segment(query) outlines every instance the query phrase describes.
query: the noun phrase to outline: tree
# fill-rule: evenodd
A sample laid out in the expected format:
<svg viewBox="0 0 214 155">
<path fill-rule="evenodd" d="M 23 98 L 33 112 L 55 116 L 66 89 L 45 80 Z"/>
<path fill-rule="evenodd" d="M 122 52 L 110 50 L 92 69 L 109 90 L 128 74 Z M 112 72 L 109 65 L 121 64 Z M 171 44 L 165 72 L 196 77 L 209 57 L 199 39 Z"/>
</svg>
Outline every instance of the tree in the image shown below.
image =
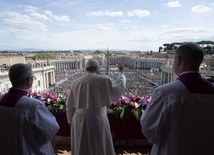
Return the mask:
<svg viewBox="0 0 214 155">
<path fill-rule="evenodd" d="M 164 46 L 166 50 L 173 50 L 174 44 L 172 43 L 173 44 L 167 43 L 163 44 L 163 46 Z"/>
<path fill-rule="evenodd" d="M 197 42 L 194 42 L 200 45 L 204 50 L 206 54 L 214 54 L 214 41 L 201 41 Z M 182 44 L 186 42 L 175 42 L 173 43 L 165 43 L 163 44 L 164 48 L 164 51 L 171 50 L 175 50 Z M 159 46 L 159 53 L 161 49 L 160 48 Z"/>
<path fill-rule="evenodd" d="M 160 45 L 158 53 L 159 51 L 159 54 L 162 50 L 163 52 L 163 47 L 161 46 Z"/>
<path fill-rule="evenodd" d="M 47 54 L 42 53 L 38 53 L 31 58 L 34 60 L 38 59 L 37 60 L 39 59 L 42 60 L 51 59 L 55 59 L 55 57 Z"/>
</svg>

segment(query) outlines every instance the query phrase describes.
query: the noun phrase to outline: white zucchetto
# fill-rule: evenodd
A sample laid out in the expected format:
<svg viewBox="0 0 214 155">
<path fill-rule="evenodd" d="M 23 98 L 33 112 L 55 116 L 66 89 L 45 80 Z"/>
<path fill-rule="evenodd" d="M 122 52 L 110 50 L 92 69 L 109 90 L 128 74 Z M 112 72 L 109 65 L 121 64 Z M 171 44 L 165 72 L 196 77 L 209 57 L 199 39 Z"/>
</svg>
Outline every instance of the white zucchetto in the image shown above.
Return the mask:
<svg viewBox="0 0 214 155">
<path fill-rule="evenodd" d="M 86 64 L 86 68 L 90 67 L 94 67 L 94 68 L 98 66 L 99 66 L 99 62 L 97 60 L 93 59 L 89 59 Z"/>
</svg>

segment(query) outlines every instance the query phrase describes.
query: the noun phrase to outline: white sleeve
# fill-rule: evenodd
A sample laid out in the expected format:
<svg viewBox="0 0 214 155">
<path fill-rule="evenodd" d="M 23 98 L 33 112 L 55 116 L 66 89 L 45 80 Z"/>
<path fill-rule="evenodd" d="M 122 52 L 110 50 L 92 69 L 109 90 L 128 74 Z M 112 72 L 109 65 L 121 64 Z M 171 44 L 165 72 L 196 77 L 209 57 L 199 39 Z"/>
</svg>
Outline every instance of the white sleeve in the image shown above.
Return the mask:
<svg viewBox="0 0 214 155">
<path fill-rule="evenodd" d="M 109 88 L 111 88 L 109 91 L 111 95 L 111 100 L 115 100 L 119 98 L 120 94 L 121 96 L 125 88 L 126 82 L 126 78 L 124 74 L 122 73 L 120 73 L 117 79 L 118 80 L 114 80 L 110 79 Z"/>
<path fill-rule="evenodd" d="M 165 108 L 164 104 L 164 98 L 161 92 L 157 89 L 155 89 L 151 100 L 148 104 L 145 111 L 142 114 L 140 120 L 142 132 L 150 143 L 155 143 L 159 141 L 161 130 L 165 124 L 165 119 L 164 112 Z"/>
<path fill-rule="evenodd" d="M 33 118 L 32 122 L 36 127 L 36 132 L 38 140 L 42 143 L 46 143 L 50 141 L 55 135 L 58 131 L 59 130 L 59 126 L 57 122 L 55 117 L 54 116 L 44 105 L 40 104 L 36 109 L 34 114 L 34 118 Z"/>
<path fill-rule="evenodd" d="M 72 94 L 72 88 L 71 90 L 68 97 L 66 101 L 66 113 L 67 121 L 70 125 L 71 124 L 72 118 L 75 111 L 75 109 L 72 103 L 73 102 L 75 101 L 72 101 L 72 97 L 73 99 Z"/>
<path fill-rule="evenodd" d="M 124 74 L 124 72 L 120 72 L 119 77 L 118 75 L 117 81 L 119 81 L 123 83 L 124 84 L 122 84 L 125 89 L 126 83 L 126 78 Z"/>
</svg>

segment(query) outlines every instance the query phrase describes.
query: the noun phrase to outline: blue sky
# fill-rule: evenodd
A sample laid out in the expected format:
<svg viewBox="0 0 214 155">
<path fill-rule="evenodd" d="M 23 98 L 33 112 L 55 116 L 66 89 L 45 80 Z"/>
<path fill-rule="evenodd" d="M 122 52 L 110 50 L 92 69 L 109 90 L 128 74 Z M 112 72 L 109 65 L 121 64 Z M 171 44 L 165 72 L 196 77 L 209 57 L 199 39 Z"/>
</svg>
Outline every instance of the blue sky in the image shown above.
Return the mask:
<svg viewBox="0 0 214 155">
<path fill-rule="evenodd" d="M 147 51 L 148 50 L 158 51 L 158 48 L 165 43 L 192 41 L 210 40 L 214 41 L 214 1 L 210 0 L 196 0 L 192 1 L 182 0 L 158 0 L 154 1 L 150 0 L 0 0 L 0 50 L 13 49 L 23 49 L 30 48 L 51 50 L 66 50 L 89 49 L 119 49 Z"/>
</svg>

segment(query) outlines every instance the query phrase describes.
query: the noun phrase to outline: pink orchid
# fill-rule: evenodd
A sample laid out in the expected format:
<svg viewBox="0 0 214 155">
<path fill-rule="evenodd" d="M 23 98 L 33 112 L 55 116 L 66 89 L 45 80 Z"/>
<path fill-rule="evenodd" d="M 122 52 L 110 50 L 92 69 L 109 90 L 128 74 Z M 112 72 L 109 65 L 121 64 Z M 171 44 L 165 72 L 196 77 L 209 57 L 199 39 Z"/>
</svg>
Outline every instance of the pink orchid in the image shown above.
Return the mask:
<svg viewBox="0 0 214 155">
<path fill-rule="evenodd" d="M 115 106 L 118 104 L 116 103 L 118 102 L 114 101 L 111 103 Z"/>
<path fill-rule="evenodd" d="M 137 98 L 137 97 L 133 95 L 132 97 L 131 95 L 131 98 L 134 102 Z"/>
<path fill-rule="evenodd" d="M 124 104 L 129 104 L 130 102 L 129 98 L 128 100 L 127 98 L 124 102 L 126 103 Z"/>
<path fill-rule="evenodd" d="M 135 103 L 137 102 L 131 102 L 131 106 L 134 107 L 135 107 Z"/>
</svg>

